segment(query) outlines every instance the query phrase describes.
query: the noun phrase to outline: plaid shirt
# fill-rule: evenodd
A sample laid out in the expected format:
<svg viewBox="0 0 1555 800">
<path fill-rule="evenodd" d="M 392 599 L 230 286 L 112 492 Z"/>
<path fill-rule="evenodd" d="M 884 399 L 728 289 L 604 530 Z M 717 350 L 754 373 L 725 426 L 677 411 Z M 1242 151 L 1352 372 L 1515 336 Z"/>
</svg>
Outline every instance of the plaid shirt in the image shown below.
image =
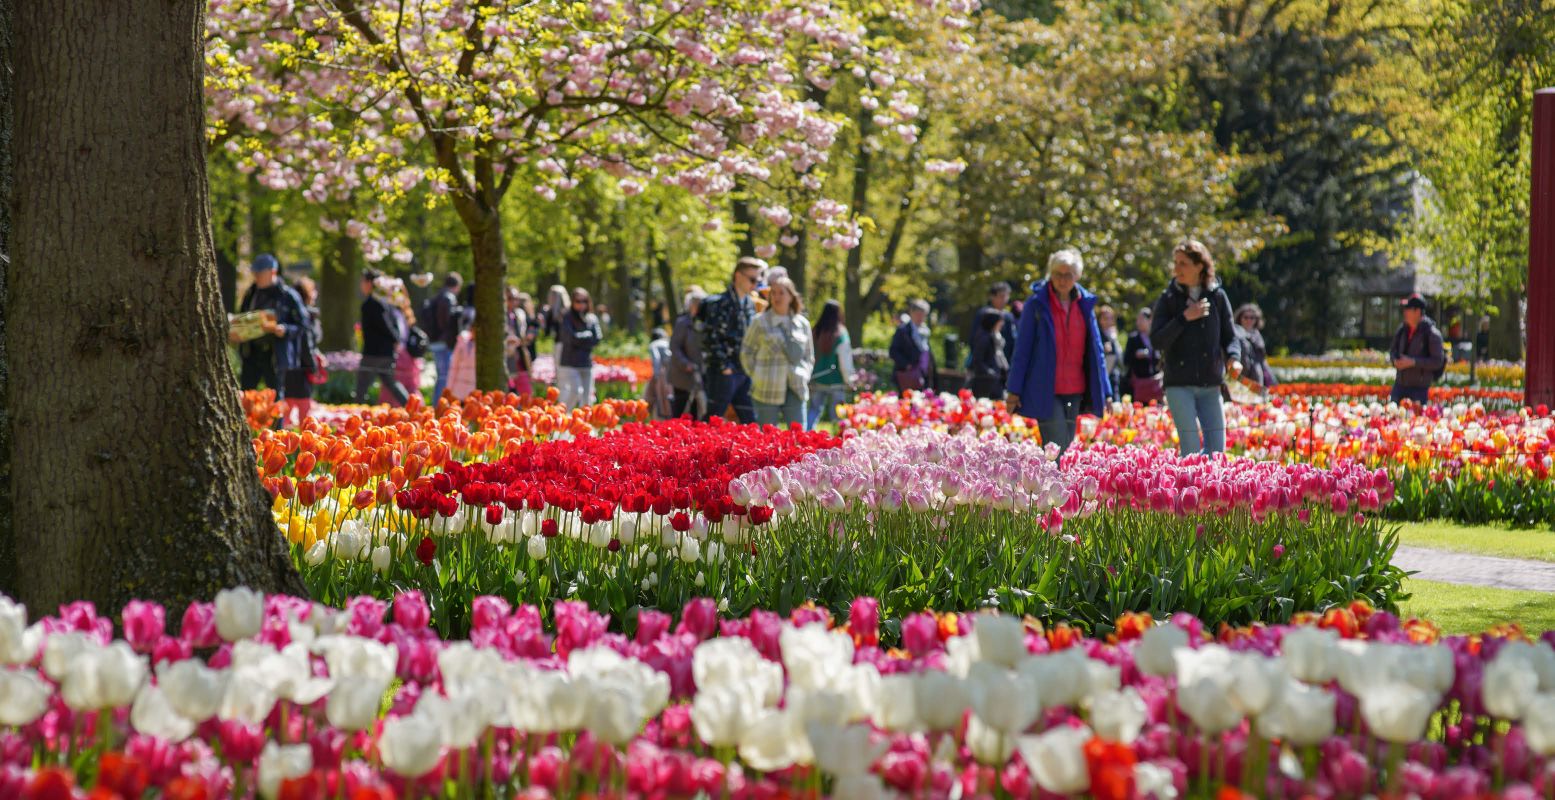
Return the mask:
<svg viewBox="0 0 1555 800">
<path fill-rule="evenodd" d="M 754 315 L 754 305 L 749 295 L 740 299 L 732 286 L 723 293 L 708 297 L 699 308 L 699 327 L 701 331 L 705 368 L 709 372 L 720 371 L 726 368 L 741 369 L 741 347 L 749 325 Z"/>
<path fill-rule="evenodd" d="M 808 397 L 808 386 L 815 360 L 814 346 L 809 323 L 802 315 L 795 314 L 786 318 L 766 310 L 754 319 L 745 332 L 742 356 L 752 382 L 751 393 L 753 401 L 768 405 L 780 405 L 784 403 L 787 391 L 791 390 L 800 398 Z"/>
</svg>

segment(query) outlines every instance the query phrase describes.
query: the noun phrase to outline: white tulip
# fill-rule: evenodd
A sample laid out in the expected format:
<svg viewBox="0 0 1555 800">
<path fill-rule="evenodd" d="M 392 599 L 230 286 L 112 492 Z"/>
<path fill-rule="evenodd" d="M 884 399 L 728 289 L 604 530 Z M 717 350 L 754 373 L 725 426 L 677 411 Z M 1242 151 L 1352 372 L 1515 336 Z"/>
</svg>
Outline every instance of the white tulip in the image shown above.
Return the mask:
<svg viewBox="0 0 1555 800">
<path fill-rule="evenodd" d="M 990 726 L 974 715 L 968 719 L 965 738 L 967 746 L 976 761 L 987 766 L 1001 766 L 1008 762 L 1016 747 L 1018 737 Z"/>
<path fill-rule="evenodd" d="M 36 721 L 47 709 L 52 692 L 49 686 L 37 673 L 30 669 L 0 670 L 0 724 L 14 726 L 24 726 Z"/>
<path fill-rule="evenodd" d="M 193 659 L 161 664 L 157 671 L 158 686 L 166 693 L 168 701 L 179 714 L 197 723 L 202 723 L 216 714 L 220 707 L 228 679 L 228 672 L 221 670 L 213 670 Z"/>
<path fill-rule="evenodd" d="M 688 536 L 681 539 L 680 545 L 679 556 L 682 561 L 688 563 L 695 563 L 700 559 L 701 547 L 697 539 Z"/>
<path fill-rule="evenodd" d="M 799 628 L 784 627 L 780 634 L 780 645 L 783 662 L 791 685 L 805 689 L 825 689 L 834 687 L 844 670 L 851 668 L 854 654 L 853 641 L 841 631 L 829 631 L 819 622 Z"/>
<path fill-rule="evenodd" d="M 669 704 L 670 686 L 667 675 L 634 658 L 626 658 L 603 645 L 572 651 L 569 655 L 568 670 L 576 682 L 586 680 L 598 684 L 613 684 L 629 688 L 635 703 L 633 713 L 643 719 L 655 717 Z"/>
<path fill-rule="evenodd" d="M 435 692 L 426 692 L 420 696 L 415 711 L 415 715 L 436 725 L 439 729 L 441 742 L 446 746 L 456 750 L 468 749 L 475 746 L 488 726 L 491 705 L 476 696 L 468 695 L 446 697 Z"/>
<path fill-rule="evenodd" d="M 784 678 L 781 665 L 765 659 L 748 639 L 741 637 L 719 637 L 709 639 L 698 645 L 693 655 L 693 678 L 699 692 L 707 688 L 730 686 L 749 685 L 762 706 L 775 706 L 782 696 Z"/>
<path fill-rule="evenodd" d="M 387 684 L 395 678 L 398 660 L 397 646 L 355 636 L 343 635 L 322 636 L 311 644 L 311 649 L 322 656 L 328 668 L 330 676 L 338 682 L 359 681 Z M 439 664 L 446 679 L 448 669 L 440 653 Z M 448 650 L 457 649 L 456 644 Z"/>
<path fill-rule="evenodd" d="M 279 796 L 281 784 L 286 780 L 300 778 L 308 774 L 313 766 L 312 749 L 307 745 L 281 746 L 272 741 L 266 744 L 258 762 L 258 786 L 260 795 L 267 800 L 272 800 Z"/>
<path fill-rule="evenodd" d="M 379 753 L 385 766 L 398 775 L 408 778 L 418 778 L 432 770 L 437 764 L 442 752 L 442 744 L 439 728 L 433 721 L 412 714 L 385 721 L 379 741 Z"/>
<path fill-rule="evenodd" d="M 929 670 L 913 675 L 914 703 L 919 721 L 930 731 L 941 731 L 952 730 L 959 724 L 964 713 L 971 704 L 970 692 L 963 681 L 948 673 Z"/>
<path fill-rule="evenodd" d="M 376 722 L 388 684 L 362 679 L 337 682 L 329 694 L 325 706 L 326 716 L 331 725 L 344 731 L 359 731 L 368 729 Z"/>
<path fill-rule="evenodd" d="M 131 710 L 130 721 L 133 727 L 141 733 L 160 738 L 170 743 L 181 742 L 193 733 L 196 727 L 196 722 L 179 714 L 162 688 L 146 683 L 136 697 Z"/>
<path fill-rule="evenodd" d="M 1091 707 L 1090 722 L 1101 738 L 1128 744 L 1137 739 L 1147 719 L 1147 706 L 1136 690 L 1131 687 L 1126 689 L 1093 694 L 1090 700 Z"/>
<path fill-rule="evenodd" d="M 1336 666 L 1335 644 L 1339 639 L 1337 631 L 1312 627 L 1297 627 L 1286 632 L 1280 643 L 1281 656 L 1292 676 L 1308 683 L 1325 683 L 1334 678 Z"/>
<path fill-rule="evenodd" d="M 1177 649 L 1186 649 L 1188 645 L 1187 631 L 1175 625 L 1168 624 L 1153 627 L 1145 631 L 1134 651 L 1135 663 L 1141 672 L 1149 676 L 1163 677 L 1174 674 L 1177 670 L 1174 654 Z"/>
<path fill-rule="evenodd" d="M 803 731 L 787 711 L 766 710 L 749 723 L 739 745 L 738 753 L 745 765 L 762 772 L 771 772 L 809 761 L 813 755 Z"/>
<path fill-rule="evenodd" d="M 42 642 L 42 628 L 36 625 L 29 627 L 27 623 L 27 614 L 25 606 L 14 602 L 8 597 L 0 595 L 0 664 L 17 665 L 30 663 L 36 655 Z"/>
<path fill-rule="evenodd" d="M 830 797 L 834 800 L 889 800 L 897 795 L 886 790 L 880 777 L 870 772 L 855 772 L 842 775 L 834 781 Z"/>
<path fill-rule="evenodd" d="M 1335 716 L 1336 696 L 1327 689 L 1309 686 L 1288 678 L 1276 701 L 1257 717 L 1258 733 L 1266 739 L 1282 739 L 1298 746 L 1316 745 L 1331 736 L 1335 728 Z"/>
<path fill-rule="evenodd" d="M 1503 648 L 1485 668 L 1483 676 L 1482 695 L 1486 710 L 1494 717 L 1514 721 L 1522 718 L 1525 708 L 1538 693 L 1539 678 L 1528 656 L 1511 648 Z"/>
<path fill-rule="evenodd" d="M 44 674 L 56 682 L 62 681 L 67 671 L 78 656 L 89 648 L 94 648 L 99 646 L 84 633 L 79 632 L 51 633 L 43 643 L 42 669 Z"/>
<path fill-rule="evenodd" d="M 249 638 L 259 633 L 263 622 L 264 598 L 262 594 L 246 587 L 240 587 L 219 592 L 215 599 L 216 624 L 218 633 L 223 639 L 230 642 Z"/>
<path fill-rule="evenodd" d="M 1153 798 L 1153 800 L 1174 800 L 1178 795 L 1173 774 L 1170 770 L 1152 762 L 1137 762 L 1134 769 L 1135 790 L 1140 798 Z"/>
<path fill-rule="evenodd" d="M 529 538 L 526 546 L 527 552 L 530 558 L 537 561 L 542 561 L 547 557 L 548 545 L 544 536 L 538 535 L 534 535 Z"/>
<path fill-rule="evenodd" d="M 874 742 L 870 726 L 859 724 L 840 726 L 823 723 L 810 723 L 805 728 L 815 759 L 816 766 L 828 775 L 841 776 L 868 772 L 872 764 L 883 755 L 889 746 L 889 741 L 883 738 Z"/>
<path fill-rule="evenodd" d="M 1555 693 L 1541 693 L 1526 705 L 1522 725 L 1528 745 L 1534 752 L 1542 756 L 1555 755 Z"/>
<path fill-rule="evenodd" d="M 1017 673 L 991 662 L 984 661 L 973 665 L 967 681 L 974 712 L 985 724 L 1008 736 L 1020 735 L 1034 722 L 1041 711 L 1040 691 L 1032 681 L 1021 678 Z"/>
<path fill-rule="evenodd" d="M 1006 668 L 1013 669 L 1028 655 L 1025 640 L 1024 622 L 1013 617 L 991 614 L 981 614 L 974 617 L 973 634 L 976 638 L 980 658 Z"/>
<path fill-rule="evenodd" d="M 1053 708 L 1077 705 L 1089 692 L 1091 675 L 1088 658 L 1076 648 L 1069 648 L 1058 652 L 1028 657 L 1020 664 L 1019 671 L 1039 690 L 1042 703 L 1045 708 Z"/>
<path fill-rule="evenodd" d="M 1089 728 L 1060 726 L 1038 736 L 1021 736 L 1018 743 L 1023 759 L 1037 784 L 1049 792 L 1065 795 L 1076 794 L 1089 789 L 1089 776 L 1082 745 L 1094 735 Z"/>
<path fill-rule="evenodd" d="M 1243 715 L 1256 716 L 1272 705 L 1278 699 L 1279 693 L 1284 687 L 1288 677 L 1280 662 L 1255 653 L 1242 653 L 1233 659 L 1231 667 L 1232 682 L 1230 699 Z"/>
<path fill-rule="evenodd" d="M 67 668 L 59 692 L 67 705 L 75 711 L 93 711 L 130 705 L 145 679 L 147 669 L 145 660 L 134 652 L 126 642 L 119 641 L 107 647 L 91 645 L 76 656 Z"/>
<path fill-rule="evenodd" d="M 217 717 L 225 721 L 239 721 L 254 724 L 262 724 L 269 715 L 277 699 L 272 688 L 261 672 L 253 668 L 243 668 L 230 671 L 222 702 L 217 712 Z"/>
<path fill-rule="evenodd" d="M 372 549 L 370 556 L 370 560 L 373 570 L 381 575 L 385 575 L 390 571 L 392 564 L 392 553 L 390 549 L 387 545 L 380 545 Z"/>
<path fill-rule="evenodd" d="M 1370 689 L 1366 695 L 1360 698 L 1362 716 L 1371 732 L 1379 738 L 1389 742 L 1401 744 L 1413 743 L 1424 736 L 1427 723 L 1437 704 L 1437 698 L 1410 684 L 1401 682 L 1392 682 Z"/>
<path fill-rule="evenodd" d="M 321 539 L 313 544 L 308 550 L 305 556 L 306 563 L 311 566 L 320 566 L 327 560 L 329 553 L 328 545 L 325 540 Z"/>
<path fill-rule="evenodd" d="M 698 685 L 698 690 L 693 700 L 690 716 L 698 737 L 711 747 L 730 747 L 738 744 L 745 732 L 749 720 L 755 719 L 764 707 L 753 691 L 735 684 L 718 685 L 706 690 Z"/>
<path fill-rule="evenodd" d="M 884 730 L 899 733 L 915 732 L 919 726 L 916 700 L 915 681 L 911 675 L 897 674 L 881 677 L 879 689 L 871 716 L 876 725 Z"/>
</svg>

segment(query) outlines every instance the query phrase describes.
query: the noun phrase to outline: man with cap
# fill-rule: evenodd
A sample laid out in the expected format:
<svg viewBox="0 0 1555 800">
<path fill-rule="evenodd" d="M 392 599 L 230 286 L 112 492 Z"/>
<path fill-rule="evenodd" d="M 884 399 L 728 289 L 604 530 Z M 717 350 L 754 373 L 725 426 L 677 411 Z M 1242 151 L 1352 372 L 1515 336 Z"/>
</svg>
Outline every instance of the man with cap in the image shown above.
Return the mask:
<svg viewBox="0 0 1555 800">
<path fill-rule="evenodd" d="M 1393 338 L 1390 350 L 1390 360 L 1397 372 L 1390 399 L 1395 403 L 1407 399 L 1423 405 L 1428 404 L 1430 388 L 1444 371 L 1446 363 L 1442 337 L 1432 320 L 1425 316 L 1426 303 L 1419 294 L 1413 294 L 1402 301 L 1404 323 Z"/>
<path fill-rule="evenodd" d="M 265 335 L 251 341 L 239 343 L 241 365 L 239 379 L 241 390 L 256 390 L 262 382 L 276 391 L 277 399 L 284 399 L 284 382 L 278 379 L 289 371 L 304 368 L 303 359 L 310 347 L 306 337 L 310 336 L 307 313 L 300 297 L 293 289 L 282 282 L 278 274 L 278 262 L 272 254 L 261 254 L 255 258 L 250 267 L 253 283 L 245 292 L 239 304 L 239 312 L 267 310 L 274 314 L 276 323 Z"/>
</svg>

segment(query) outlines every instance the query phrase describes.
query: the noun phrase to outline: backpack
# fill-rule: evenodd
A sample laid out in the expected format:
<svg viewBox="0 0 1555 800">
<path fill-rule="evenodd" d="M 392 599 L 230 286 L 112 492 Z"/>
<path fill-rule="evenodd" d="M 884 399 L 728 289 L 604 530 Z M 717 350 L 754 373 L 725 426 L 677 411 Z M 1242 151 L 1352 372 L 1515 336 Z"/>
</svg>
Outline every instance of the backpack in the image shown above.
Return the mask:
<svg viewBox="0 0 1555 800">
<path fill-rule="evenodd" d="M 430 338 L 428 333 L 418 326 L 412 325 L 409 329 L 405 343 L 407 353 L 414 358 L 420 358 L 424 356 L 428 349 Z"/>
<path fill-rule="evenodd" d="M 437 304 L 443 295 L 442 291 L 426 299 L 417 313 L 418 320 L 422 328 L 422 335 L 426 337 L 428 341 L 435 340 L 442 341 L 443 335 L 438 323 Z"/>
</svg>

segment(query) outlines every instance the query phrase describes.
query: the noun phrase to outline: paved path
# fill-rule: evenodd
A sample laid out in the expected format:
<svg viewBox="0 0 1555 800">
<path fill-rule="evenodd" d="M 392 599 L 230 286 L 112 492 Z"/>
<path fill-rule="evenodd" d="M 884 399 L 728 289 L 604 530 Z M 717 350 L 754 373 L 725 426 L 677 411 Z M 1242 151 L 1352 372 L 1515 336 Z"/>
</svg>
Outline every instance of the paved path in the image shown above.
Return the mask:
<svg viewBox="0 0 1555 800">
<path fill-rule="evenodd" d="M 1419 579 L 1503 589 L 1530 590 L 1555 593 L 1555 563 L 1548 562 L 1476 555 L 1401 545 L 1398 549 L 1392 563 L 1407 571 L 1414 571 Z"/>
</svg>

